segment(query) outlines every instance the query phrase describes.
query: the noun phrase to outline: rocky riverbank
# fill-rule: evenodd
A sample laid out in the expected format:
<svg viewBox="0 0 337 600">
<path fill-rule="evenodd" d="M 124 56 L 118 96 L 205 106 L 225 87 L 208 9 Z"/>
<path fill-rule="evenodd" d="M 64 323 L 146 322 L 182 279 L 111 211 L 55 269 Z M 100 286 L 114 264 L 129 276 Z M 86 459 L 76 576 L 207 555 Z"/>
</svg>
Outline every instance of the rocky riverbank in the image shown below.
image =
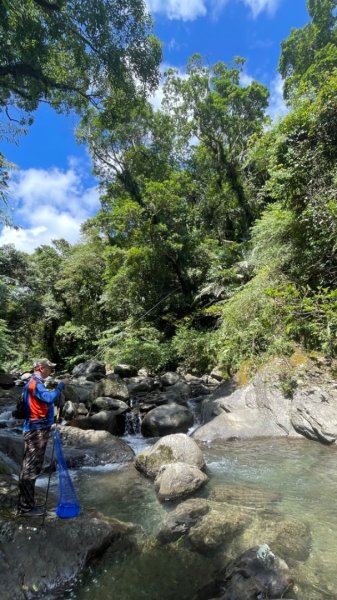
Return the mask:
<svg viewBox="0 0 337 600">
<path fill-rule="evenodd" d="M 119 365 L 113 373 L 106 373 L 104 364 L 88 361 L 74 369 L 72 381 L 65 391 L 64 419 L 60 429 L 67 464 L 72 468 L 113 464 L 137 470 L 152 481 L 159 501 L 171 505 L 167 518 L 151 543 L 141 528 L 94 514 L 81 515 L 78 519 L 65 522 L 48 516 L 42 528 L 40 523 L 29 524 L 14 518 L 16 491 L 15 476 L 18 472 L 22 454 L 20 423 L 11 415 L 21 391 L 26 375 L 15 381 L 11 375 L 0 375 L 0 405 L 2 413 L 0 436 L 0 504 L 1 598 L 53 598 L 70 583 L 74 581 L 93 558 L 116 546 L 161 548 L 170 544 L 191 555 L 212 556 L 212 566 L 208 570 L 207 585 L 198 585 L 197 600 L 212 598 L 238 600 L 258 598 L 258 594 L 268 594 L 269 598 L 293 597 L 291 569 L 307 560 L 310 550 L 310 528 L 307 523 L 289 522 L 277 512 L 277 498 L 268 498 L 265 491 L 236 488 L 217 489 L 211 496 L 207 495 L 208 475 L 201 444 L 221 440 L 273 437 L 307 438 L 333 444 L 337 438 L 336 400 L 337 390 L 331 371 L 314 362 L 301 362 L 284 375 L 284 362 L 276 361 L 264 369 L 247 386 L 239 387 L 236 382 L 224 382 L 218 372 L 200 378 L 184 373 L 166 373 L 160 376 L 152 376 L 144 371 L 136 373 L 129 366 Z M 136 456 L 122 435 L 138 432 L 157 439 L 156 443 Z M 47 453 L 46 470 L 53 468 L 50 449 Z M 251 511 L 247 497 L 253 503 L 254 515 Z"/>
</svg>

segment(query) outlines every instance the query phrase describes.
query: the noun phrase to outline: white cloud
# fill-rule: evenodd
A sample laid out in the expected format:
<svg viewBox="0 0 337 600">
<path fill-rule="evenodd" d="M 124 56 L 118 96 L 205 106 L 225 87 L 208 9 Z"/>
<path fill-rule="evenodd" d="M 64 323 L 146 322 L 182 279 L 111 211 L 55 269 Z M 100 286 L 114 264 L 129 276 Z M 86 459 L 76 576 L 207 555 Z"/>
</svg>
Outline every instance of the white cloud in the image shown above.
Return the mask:
<svg viewBox="0 0 337 600">
<path fill-rule="evenodd" d="M 192 21 L 199 17 L 205 16 L 211 10 L 212 16 L 217 18 L 224 6 L 231 2 L 243 2 L 251 11 L 254 18 L 264 11 L 268 12 L 271 16 L 275 13 L 282 0 L 147 0 L 147 6 L 149 11 L 154 14 L 160 14 L 165 15 L 168 19 L 173 20 Z"/>
<path fill-rule="evenodd" d="M 274 14 L 276 11 L 281 1 L 282 0 L 240 0 L 252 10 L 253 17 L 257 17 L 261 12 L 266 11 L 270 14 Z"/>
<path fill-rule="evenodd" d="M 243 87 L 247 87 L 251 85 L 254 80 L 254 78 L 246 72 L 241 72 L 240 75 L 240 83 Z"/>
<path fill-rule="evenodd" d="M 271 82 L 269 86 L 270 91 L 270 95 L 268 111 L 269 114 L 272 119 L 275 120 L 280 117 L 283 117 L 287 112 L 287 108 L 283 98 L 283 81 L 281 75 L 278 74 Z"/>
<path fill-rule="evenodd" d="M 99 206 L 98 189 L 94 186 L 86 187 L 84 183 L 86 173 L 82 172 L 80 163 L 72 160 L 67 170 L 52 168 L 47 170 L 32 168 L 15 173 L 11 185 L 10 194 L 11 204 L 15 204 L 14 224 L 20 225 L 20 229 L 15 229 L 5 226 L 0 233 L 0 245 L 12 243 L 18 249 L 30 253 L 38 246 L 42 244 L 49 244 L 54 239 L 64 238 L 72 244 L 79 240 L 81 224 L 98 210 Z"/>
<path fill-rule="evenodd" d="M 207 11 L 204 0 L 147 0 L 147 3 L 149 11 L 156 14 L 164 14 L 168 19 L 173 20 L 193 21 L 198 17 L 206 15 Z"/>
</svg>

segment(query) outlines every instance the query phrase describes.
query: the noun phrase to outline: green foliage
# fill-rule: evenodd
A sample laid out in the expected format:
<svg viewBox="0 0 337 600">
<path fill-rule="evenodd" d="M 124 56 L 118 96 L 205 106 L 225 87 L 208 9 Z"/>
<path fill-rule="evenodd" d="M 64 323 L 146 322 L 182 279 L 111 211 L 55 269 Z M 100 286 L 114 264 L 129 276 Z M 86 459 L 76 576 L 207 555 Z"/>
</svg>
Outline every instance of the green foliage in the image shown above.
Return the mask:
<svg viewBox="0 0 337 600">
<path fill-rule="evenodd" d="M 281 287 L 281 280 L 267 268 L 262 268 L 257 275 L 230 299 L 224 306 L 222 313 L 222 324 L 216 335 L 217 361 L 224 371 L 230 374 L 234 373 L 244 361 L 249 360 L 257 365 L 261 356 L 274 355 L 287 352 L 292 348 L 285 333 L 282 311 L 271 295 L 269 290 Z"/>
<path fill-rule="evenodd" d="M 38 0 L 28 0 L 26 15 L 21 21 L 8 0 L 0 29 L 7 31 L 10 44 L 3 56 L 15 50 L 14 37 L 18 44 L 18 57 L 48 70 L 50 80 L 22 78 L 17 82 L 18 91 L 7 97 L 31 111 L 42 96 L 57 108 L 77 106 L 83 115 L 78 138 L 88 142 L 102 190 L 101 211 L 84 225 L 82 241 L 73 247 L 61 240 L 39 248 L 30 257 L 8 246 L 0 249 L 0 318 L 4 353 L 8 347 L 7 329 L 22 362 L 26 353 L 50 354 L 59 363 L 73 364 L 96 353 L 111 364 L 126 362 L 155 371 L 180 364 L 199 375 L 217 365 L 230 375 L 239 369 L 253 368 L 271 356 L 288 354 L 299 346 L 333 357 L 337 355 L 337 79 L 336 0 L 307 0 L 312 22 L 292 32 L 283 45 L 279 68 L 285 80 L 285 93 L 290 109 L 285 118 L 266 130 L 268 90 L 257 82 L 241 86 L 242 58 L 229 67 L 222 62 L 208 68 L 197 54 L 189 61 L 186 78 L 169 69 L 164 86 L 164 110 L 155 111 L 143 94 L 135 94 L 133 75 L 150 88 L 155 78 L 156 50 L 148 36 L 150 26 L 141 1 L 132 3 L 131 15 L 140 19 L 132 24 L 122 10 L 117 37 L 111 40 L 110 19 L 94 34 L 93 25 L 110 10 L 116 19 L 121 8 L 131 7 L 130 0 L 121 4 L 98 0 L 103 15 L 88 15 L 90 2 L 62 1 L 61 19 L 57 8 L 51 16 Z M 77 23 L 56 61 L 59 32 L 70 23 L 73 7 L 78 7 Z M 105 71 L 93 89 L 90 79 L 110 58 L 111 43 L 118 46 L 112 71 Z M 97 43 L 107 36 L 97 52 L 82 46 L 77 27 Z M 125 70 L 119 54 L 124 42 L 131 70 L 130 82 L 125 82 Z M 87 93 L 90 88 L 101 105 L 89 107 Z M 138 78 L 138 60 L 145 51 L 143 76 Z M 284 392 L 291 396 L 293 381 L 285 376 Z M 0 94 L 4 91 L 12 75 L 5 74 Z M 72 57 L 65 77 L 64 70 L 69 52 Z M 63 89 L 58 83 L 68 86 L 70 76 L 75 87 Z M 4 178 L 0 180 L 6 185 L 6 166 L 2 163 Z M 30 22 L 33 34 L 24 35 Z M 40 56 L 31 47 L 34 39 Z M 145 44 L 136 47 L 141 35 Z"/>
<path fill-rule="evenodd" d="M 8 329 L 4 320 L 0 319 L 0 370 L 4 370 L 4 362 L 12 349 L 12 345 L 11 345 L 9 333 Z"/>
<path fill-rule="evenodd" d="M 336 0 L 308 0 L 307 4 L 312 21 L 300 29 L 293 29 L 288 39 L 283 42 L 279 66 L 280 73 L 285 81 L 284 90 L 285 98 L 291 102 L 301 97 L 314 95 L 327 78 L 334 73 L 337 65 L 337 59 L 336 44 L 337 40 L 336 15 Z"/>
<path fill-rule="evenodd" d="M 188 325 L 184 324 L 177 328 L 177 331 L 172 340 L 172 346 L 176 354 L 178 362 L 184 366 L 186 370 L 192 373 L 202 374 L 212 369 L 216 363 L 215 354 L 212 342 L 212 333 L 198 330 Z"/>
<path fill-rule="evenodd" d="M 45 99 L 56 108 L 83 108 L 89 100 L 96 104 L 102 101 L 111 90 L 125 86 L 131 91 L 137 80 L 140 84 L 152 87 L 157 83 L 157 70 L 160 59 L 160 45 L 151 33 L 151 20 L 145 12 L 142 0 L 123 0 L 117 3 L 106 0 L 98 0 L 93 11 L 92 0 L 63 0 L 59 3 L 37 0 L 25 0 L 24 4 L 15 0 L 0 3 L 0 51 L 1 58 L 0 73 L 1 77 L 0 98 L 2 105 L 15 105 L 29 112 L 36 109 L 41 99 Z"/>
<path fill-rule="evenodd" d="M 162 334 L 153 327 L 145 324 L 135 329 L 130 328 L 126 325 L 124 330 L 122 330 L 111 337 L 108 343 L 109 347 L 104 351 L 104 346 L 102 346 L 103 355 L 105 359 L 109 364 L 114 365 L 121 363 L 131 364 L 137 368 L 145 367 L 152 372 L 155 372 L 166 367 L 171 361 L 171 351 L 170 344 L 165 341 Z"/>
<path fill-rule="evenodd" d="M 74 363 L 76 364 L 78 355 L 80 355 L 82 360 L 84 360 L 84 355 L 86 359 L 90 357 L 87 350 L 91 345 L 91 330 L 89 326 L 83 325 L 77 325 L 69 321 L 58 327 L 55 335 L 57 344 L 58 352 L 63 358 L 63 361 Z"/>
</svg>

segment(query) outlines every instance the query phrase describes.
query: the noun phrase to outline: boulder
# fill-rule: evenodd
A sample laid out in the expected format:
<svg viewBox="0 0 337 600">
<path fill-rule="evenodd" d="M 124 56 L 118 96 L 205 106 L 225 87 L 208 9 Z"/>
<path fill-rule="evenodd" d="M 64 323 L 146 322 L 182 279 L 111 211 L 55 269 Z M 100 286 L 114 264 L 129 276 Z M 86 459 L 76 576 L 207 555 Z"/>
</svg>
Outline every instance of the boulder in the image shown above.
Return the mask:
<svg viewBox="0 0 337 600">
<path fill-rule="evenodd" d="M 225 592 L 219 596 L 219 600 L 254 600 L 257 598 L 264 598 L 277 599 L 281 598 L 293 587 L 293 583 L 288 566 L 285 561 L 273 554 L 267 544 L 262 544 L 244 552 L 243 554 L 228 564 L 225 570 L 222 586 Z"/>
<path fill-rule="evenodd" d="M 62 393 L 63 397 L 66 402 L 68 401 L 74 403 L 72 404 L 77 404 L 82 400 L 83 396 L 83 394 L 81 395 L 77 385 L 67 384 L 64 388 Z"/>
<path fill-rule="evenodd" d="M 205 461 L 202 452 L 195 441 L 185 434 L 179 433 L 169 435 L 162 438 L 157 442 L 151 448 L 144 451 L 136 456 L 135 464 L 136 468 L 150 478 L 155 479 L 162 465 L 171 463 L 182 462 L 197 467 L 201 470 L 205 470 Z"/>
<path fill-rule="evenodd" d="M 81 377 L 77 379 L 73 379 L 71 383 L 65 387 L 65 391 L 69 387 L 72 389 L 71 393 L 77 394 L 74 396 L 68 396 L 67 391 L 64 399 L 76 402 L 81 403 L 89 404 L 90 402 L 91 392 L 95 384 L 92 382 L 88 382 L 86 378 L 81 378 Z"/>
<path fill-rule="evenodd" d="M 8 389 L 14 386 L 15 381 L 15 377 L 12 375 L 0 372 L 0 388 L 4 389 Z"/>
<path fill-rule="evenodd" d="M 173 385 L 179 381 L 181 379 L 178 373 L 174 372 L 167 372 L 161 376 L 160 380 L 163 386 L 169 386 Z"/>
<path fill-rule="evenodd" d="M 175 404 L 170 404 L 168 405 L 159 406 L 147 412 L 142 422 L 141 429 L 142 434 L 148 437 L 163 436 L 175 433 L 186 433 L 193 424 L 194 419 L 192 414 L 186 407 Z"/>
<path fill-rule="evenodd" d="M 251 519 L 250 515 L 245 511 L 241 510 L 240 508 L 227 505 L 222 505 L 220 510 L 211 510 L 196 523 L 190 530 L 187 537 L 188 541 L 195 551 L 199 552 L 206 555 L 214 554 L 229 548 L 234 539 L 240 534 L 249 523 Z"/>
<path fill-rule="evenodd" d="M 249 384 L 239 389 L 233 381 L 223 382 L 203 403 L 201 416 L 204 424 L 194 432 L 193 437 L 201 441 L 212 441 L 218 439 L 245 439 L 255 437 L 289 437 L 298 438 L 302 436 L 326 444 L 337 443 L 337 405 L 336 384 L 330 372 L 316 365 L 306 357 L 298 366 L 292 368 L 290 361 L 276 359 L 260 370 Z M 298 357 L 294 356 L 294 362 L 298 361 Z"/>
<path fill-rule="evenodd" d="M 290 432 L 277 425 L 267 412 L 258 408 L 247 408 L 234 411 L 230 413 L 223 413 L 205 425 L 198 428 L 193 434 L 193 438 L 200 441 L 207 442 L 221 439 L 223 441 L 237 439 L 248 439 L 261 437 L 281 437 L 288 436 Z"/>
<path fill-rule="evenodd" d="M 199 469 L 197 467 L 180 462 L 162 465 L 154 482 L 155 489 L 159 500 L 163 501 L 174 500 L 189 495 L 204 485 L 208 482 L 208 476 Z"/>
<path fill-rule="evenodd" d="M 128 380 L 128 389 L 130 395 L 135 395 L 141 393 L 141 394 L 150 392 L 155 389 L 158 385 L 153 378 L 149 377 L 133 377 Z"/>
<path fill-rule="evenodd" d="M 326 444 L 336 443 L 337 438 L 337 399 L 336 394 L 322 387 L 311 386 L 294 394 L 293 405 L 291 413 L 291 421 L 292 425 L 297 432 L 307 438 Z"/>
<path fill-rule="evenodd" d="M 83 376 L 87 376 L 96 373 L 101 373 L 105 375 L 106 371 L 104 364 L 94 359 L 89 360 L 77 365 L 73 368 L 72 375 L 75 377 Z"/>
<path fill-rule="evenodd" d="M 284 395 L 277 382 L 277 372 L 276 367 L 260 371 L 250 384 L 242 388 L 235 389 L 235 382 L 227 381 L 220 385 L 217 389 L 205 402 L 202 409 L 202 419 L 207 423 L 196 430 L 192 436 L 196 439 L 202 441 L 212 441 L 218 439 L 226 440 L 235 439 L 247 439 L 259 437 L 299 437 L 292 425 L 290 416 L 292 408 L 292 400 Z"/>
<path fill-rule="evenodd" d="M 120 414 L 129 410 L 130 410 L 129 406 L 123 401 L 116 398 L 102 396 L 95 399 L 92 404 L 92 412 L 98 412 L 102 410 L 107 411 L 111 411 L 115 414 Z"/>
<path fill-rule="evenodd" d="M 95 401 L 98 397 L 109 397 L 114 398 L 125 401 L 129 399 L 129 391 L 127 386 L 124 381 L 118 378 L 114 379 L 106 378 L 96 383 L 91 391 L 91 402 Z"/>
<path fill-rule="evenodd" d="M 169 513 L 166 518 L 157 535 L 157 540 L 162 544 L 174 542 L 189 532 L 190 528 L 200 520 L 204 515 L 208 513 L 210 509 L 207 500 L 198 498 L 192 498 L 179 503 L 176 509 Z"/>
<path fill-rule="evenodd" d="M 119 364 L 114 367 L 114 373 L 118 375 L 122 378 L 126 378 L 133 377 L 137 375 L 137 370 L 135 366 L 124 364 Z"/>
<path fill-rule="evenodd" d="M 114 541 L 121 540 L 133 534 L 134 526 L 114 520 L 105 520 L 98 518 L 86 516 L 80 516 L 76 519 L 67 520 L 47 518 L 42 528 L 40 519 L 35 519 L 34 524 L 23 519 L 13 520 L 5 520 L 0 517 L 0 597 L 4 599 L 19 600 L 26 600 L 32 598 L 47 598 L 63 597 L 62 591 L 79 576 L 88 563 L 96 557 L 101 555 Z"/>
<path fill-rule="evenodd" d="M 83 430 L 106 431 L 114 435 L 120 435 L 124 434 L 125 422 L 124 418 L 116 414 L 112 411 L 101 411 L 90 416 L 72 419 L 69 423 L 70 426 L 79 428 Z"/>
<path fill-rule="evenodd" d="M 121 464 L 127 464 L 134 460 L 134 452 L 127 443 L 105 431 L 83 430 L 69 426 L 61 426 L 60 429 L 63 449 L 68 467 L 77 468 L 83 466 L 94 466 L 114 463 Z"/>
</svg>

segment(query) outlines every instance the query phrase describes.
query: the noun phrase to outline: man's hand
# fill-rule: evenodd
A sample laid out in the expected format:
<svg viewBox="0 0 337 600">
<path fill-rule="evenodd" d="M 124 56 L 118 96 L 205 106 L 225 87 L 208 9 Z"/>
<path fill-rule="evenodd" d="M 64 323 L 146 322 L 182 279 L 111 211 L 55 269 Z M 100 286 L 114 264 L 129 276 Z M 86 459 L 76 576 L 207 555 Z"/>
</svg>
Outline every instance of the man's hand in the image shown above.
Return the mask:
<svg viewBox="0 0 337 600">
<path fill-rule="evenodd" d="M 63 380 L 63 383 L 67 385 L 68 384 L 70 383 L 70 376 L 71 375 L 67 374 L 63 376 L 61 380 L 62 382 Z"/>
</svg>

